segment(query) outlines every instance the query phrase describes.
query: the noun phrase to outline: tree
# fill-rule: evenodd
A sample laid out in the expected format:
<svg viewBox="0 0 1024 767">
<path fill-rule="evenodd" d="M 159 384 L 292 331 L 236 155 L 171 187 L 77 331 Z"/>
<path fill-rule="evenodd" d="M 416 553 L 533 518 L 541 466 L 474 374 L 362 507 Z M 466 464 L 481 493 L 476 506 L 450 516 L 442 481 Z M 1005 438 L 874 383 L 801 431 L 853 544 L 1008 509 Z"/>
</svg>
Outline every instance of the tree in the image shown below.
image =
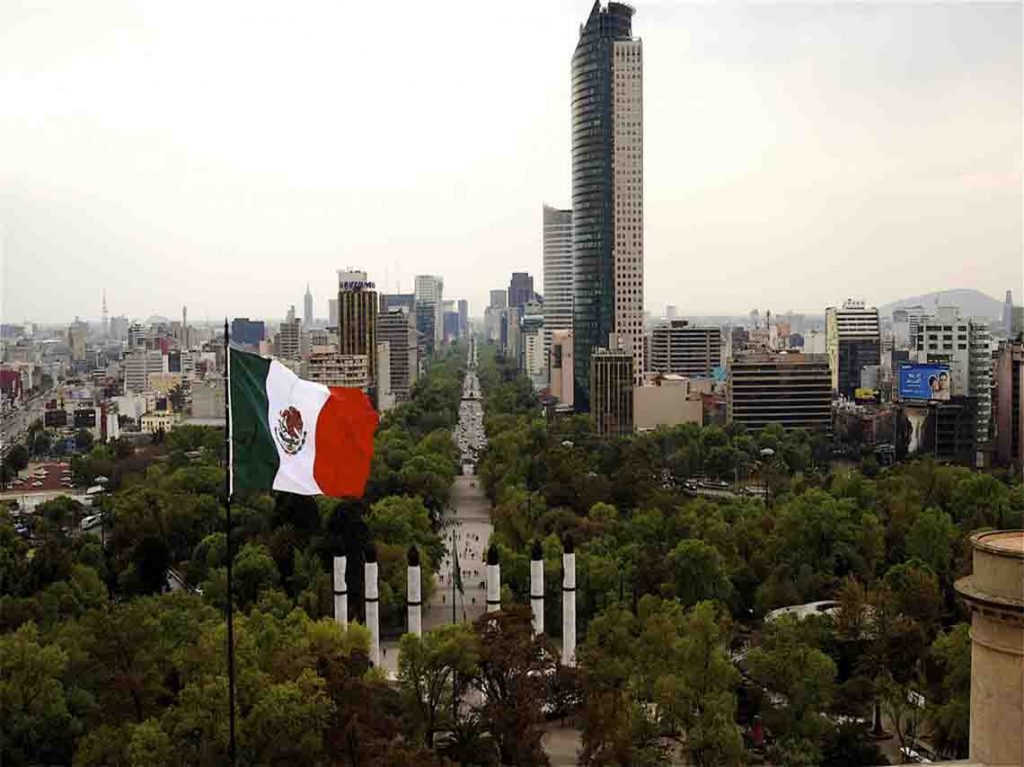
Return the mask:
<svg viewBox="0 0 1024 767">
<path fill-rule="evenodd" d="M 160 594 L 166 587 L 168 569 L 171 563 L 169 549 L 164 539 L 157 535 L 150 534 L 143 537 L 133 549 L 132 555 L 134 582 L 137 593 L 146 594 Z"/>
<path fill-rule="evenodd" d="M 9 450 L 4 462 L 16 475 L 27 467 L 29 458 L 28 450 L 22 444 L 15 444 Z"/>
<path fill-rule="evenodd" d="M 31 442 L 31 453 L 35 456 L 42 456 L 48 454 L 51 448 L 51 439 L 50 434 L 44 430 L 35 433 Z"/>
<path fill-rule="evenodd" d="M 398 677 L 403 696 L 417 724 L 417 728 L 427 747 L 432 747 L 435 733 L 444 726 L 453 726 L 451 716 L 453 696 L 458 696 L 476 670 L 479 648 L 473 632 L 466 624 L 443 625 L 421 637 L 410 634 L 404 634 L 400 640 Z"/>
<path fill-rule="evenodd" d="M 44 502 L 37 507 L 36 512 L 53 525 L 60 527 L 70 524 L 75 524 L 83 508 L 81 503 L 67 496 L 59 496 L 51 500 Z"/>
<path fill-rule="evenodd" d="M 719 550 L 699 539 L 686 539 L 679 542 L 668 556 L 675 576 L 676 594 L 684 606 L 690 606 L 704 600 L 715 600 L 726 603 L 732 595 L 732 586 L 726 574 L 723 560 Z"/>
<path fill-rule="evenodd" d="M 837 669 L 831 658 L 820 650 L 806 642 L 799 621 L 791 616 L 783 616 L 766 627 L 762 644 L 751 649 L 747 657 L 751 678 L 774 696 L 765 720 L 778 739 L 769 757 L 780 764 L 818 764 L 821 760 L 821 742 L 829 725 L 823 713 L 831 701 Z"/>
<path fill-rule="evenodd" d="M 479 647 L 478 671 L 472 682 L 485 697 L 481 713 L 497 745 L 501 764 L 531 765 L 548 764 L 540 742 L 540 726 L 543 722 L 542 706 L 546 699 L 547 679 L 554 674 L 555 660 L 542 637 L 533 635 L 530 609 L 523 605 L 513 605 L 504 610 L 484 614 L 474 625 Z"/>
<path fill-rule="evenodd" d="M 958 531 L 950 515 L 940 509 L 930 507 L 917 515 L 907 535 L 906 542 L 906 552 L 908 557 L 918 559 L 944 582 L 948 581 L 951 575 L 952 550 L 958 537 Z"/>
<path fill-rule="evenodd" d="M 241 764 L 315 764 L 323 761 L 325 746 L 324 733 L 329 723 L 332 706 L 325 690 L 325 684 L 312 668 L 304 668 L 296 679 L 272 685 L 261 695 L 241 723 L 239 738 Z"/>
<path fill-rule="evenodd" d="M 244 607 L 253 604 L 263 590 L 275 587 L 279 582 L 280 576 L 277 566 L 266 547 L 255 543 L 246 543 L 234 558 L 234 594 L 240 605 Z"/>
<path fill-rule="evenodd" d="M 725 635 L 715 616 L 715 609 L 711 602 L 701 601 L 689 612 L 683 621 L 676 649 L 678 662 L 655 682 L 655 700 L 662 714 L 662 722 L 682 731 L 682 742 L 693 763 L 700 766 L 739 764 L 743 756 L 742 734 L 735 722 L 736 704 L 735 689 L 739 681 L 739 675 L 725 651 Z"/>
<path fill-rule="evenodd" d="M 970 623 L 959 623 L 948 632 L 937 637 L 931 648 L 931 653 L 942 671 L 941 689 L 936 696 L 939 702 L 928 709 L 931 739 L 940 754 L 954 758 L 963 758 L 968 754 L 969 732 L 971 654 Z"/>
<path fill-rule="evenodd" d="M 994 527 L 998 529 L 1004 529 L 1010 506 L 1010 493 L 1008 487 L 990 474 L 972 472 L 955 484 L 949 507 L 956 516 L 956 521 L 966 530 L 975 530 L 981 527 Z"/>
<path fill-rule="evenodd" d="M 78 430 L 75 434 L 75 445 L 77 449 L 83 452 L 87 452 L 92 448 L 94 440 L 91 432 L 84 428 Z"/>
<path fill-rule="evenodd" d="M 0 761 L 5 765 L 19 765 L 69 763 L 72 743 L 78 725 L 68 708 L 66 693 L 62 680 L 68 661 L 68 655 L 57 645 L 41 643 L 36 625 L 27 622 L 13 633 L 0 635 L 0 711 Z"/>
</svg>

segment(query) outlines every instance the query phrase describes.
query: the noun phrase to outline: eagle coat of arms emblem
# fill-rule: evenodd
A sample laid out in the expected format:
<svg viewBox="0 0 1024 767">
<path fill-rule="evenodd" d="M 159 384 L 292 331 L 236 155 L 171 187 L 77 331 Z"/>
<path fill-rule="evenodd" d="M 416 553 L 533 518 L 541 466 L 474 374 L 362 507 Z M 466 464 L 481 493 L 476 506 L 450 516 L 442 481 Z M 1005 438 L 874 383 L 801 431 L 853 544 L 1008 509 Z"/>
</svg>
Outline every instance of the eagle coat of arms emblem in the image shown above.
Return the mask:
<svg viewBox="0 0 1024 767">
<path fill-rule="evenodd" d="M 307 433 L 304 427 L 302 416 L 299 410 L 292 405 L 280 411 L 275 429 L 275 435 L 284 452 L 290 455 L 296 455 L 303 447 L 307 437 Z"/>
</svg>

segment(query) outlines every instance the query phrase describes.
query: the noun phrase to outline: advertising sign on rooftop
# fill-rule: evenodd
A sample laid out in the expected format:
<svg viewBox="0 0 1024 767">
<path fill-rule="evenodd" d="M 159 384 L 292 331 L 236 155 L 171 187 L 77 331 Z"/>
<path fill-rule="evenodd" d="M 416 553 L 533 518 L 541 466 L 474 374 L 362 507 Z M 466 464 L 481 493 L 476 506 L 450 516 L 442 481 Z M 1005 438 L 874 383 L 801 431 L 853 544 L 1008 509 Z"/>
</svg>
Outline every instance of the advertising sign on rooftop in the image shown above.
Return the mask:
<svg viewBox="0 0 1024 767">
<path fill-rule="evenodd" d="M 951 397 L 951 377 L 948 365 L 936 364 L 904 363 L 898 368 L 898 394 L 901 399 L 916 400 L 931 400 L 948 401 Z"/>
</svg>

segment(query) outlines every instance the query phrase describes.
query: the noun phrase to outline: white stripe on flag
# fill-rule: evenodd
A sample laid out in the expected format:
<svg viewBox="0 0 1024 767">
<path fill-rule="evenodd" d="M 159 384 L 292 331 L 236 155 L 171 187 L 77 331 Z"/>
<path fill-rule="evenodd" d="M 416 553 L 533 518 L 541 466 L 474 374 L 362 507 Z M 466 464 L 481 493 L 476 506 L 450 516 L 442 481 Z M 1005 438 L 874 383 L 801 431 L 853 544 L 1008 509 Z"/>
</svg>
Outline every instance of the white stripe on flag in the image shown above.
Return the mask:
<svg viewBox="0 0 1024 767">
<path fill-rule="evenodd" d="M 269 407 L 268 414 L 270 428 L 280 460 L 280 465 L 273 483 L 272 489 L 306 495 L 314 495 L 322 493 L 313 475 L 316 442 L 315 433 L 318 416 L 329 396 L 329 391 L 326 386 L 301 379 L 277 360 L 272 360 L 268 371 L 266 386 Z M 299 411 L 302 420 L 301 445 L 295 452 L 288 452 L 297 446 L 295 442 L 286 449 L 286 440 L 282 439 L 281 416 L 290 406 Z"/>
</svg>

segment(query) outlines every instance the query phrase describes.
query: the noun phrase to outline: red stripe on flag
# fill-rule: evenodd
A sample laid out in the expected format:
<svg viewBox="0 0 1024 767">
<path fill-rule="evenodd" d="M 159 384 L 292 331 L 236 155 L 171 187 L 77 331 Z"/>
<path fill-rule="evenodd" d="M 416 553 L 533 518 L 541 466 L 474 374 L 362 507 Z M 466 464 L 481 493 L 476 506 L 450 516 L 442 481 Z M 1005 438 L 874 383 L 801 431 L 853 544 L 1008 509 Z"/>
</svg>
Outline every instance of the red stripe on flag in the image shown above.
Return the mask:
<svg viewBox="0 0 1024 767">
<path fill-rule="evenodd" d="M 374 435 L 378 422 L 378 417 L 365 393 L 357 388 L 333 388 L 318 416 L 315 435 L 316 445 L 313 476 L 322 493 L 334 497 L 362 497 L 370 471 Z"/>
</svg>

